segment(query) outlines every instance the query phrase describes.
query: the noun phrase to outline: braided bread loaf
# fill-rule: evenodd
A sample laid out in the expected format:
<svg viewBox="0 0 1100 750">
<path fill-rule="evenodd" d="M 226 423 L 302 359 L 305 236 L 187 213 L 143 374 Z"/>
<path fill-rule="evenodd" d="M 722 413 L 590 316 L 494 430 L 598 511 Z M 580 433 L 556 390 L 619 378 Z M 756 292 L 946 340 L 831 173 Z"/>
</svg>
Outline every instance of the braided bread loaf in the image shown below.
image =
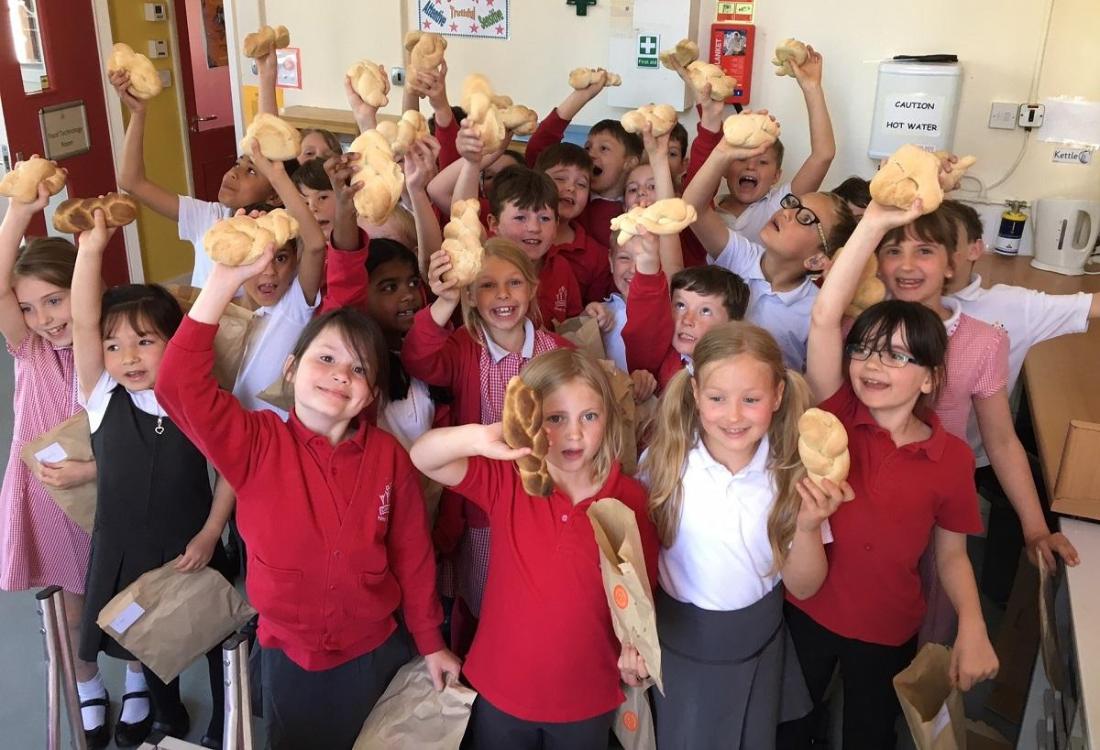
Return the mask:
<svg viewBox="0 0 1100 750">
<path fill-rule="evenodd" d="M 404 186 L 404 176 L 395 160 L 393 149 L 384 135 L 376 130 L 366 130 L 353 141 L 348 150 L 360 154 L 360 170 L 354 180 L 363 182 L 363 187 L 354 194 L 354 203 L 357 213 L 371 224 L 380 225 L 388 219 L 397 204 Z"/>
<path fill-rule="evenodd" d="M 645 123 L 649 121 L 652 125 L 652 133 L 653 137 L 659 137 L 671 131 L 677 125 L 677 113 L 672 106 L 665 104 L 648 104 L 624 114 L 620 121 L 623 127 L 627 132 L 641 134 L 644 130 Z"/>
<path fill-rule="evenodd" d="M 208 229 L 203 238 L 203 243 L 206 253 L 214 262 L 229 266 L 237 266 L 246 265 L 255 261 L 260 257 L 267 246 L 275 244 L 275 237 L 272 231 L 258 224 L 257 220 L 242 214 L 220 220 Z"/>
<path fill-rule="evenodd" d="M 418 110 L 406 110 L 398 121 L 385 121 L 378 123 L 377 130 L 390 142 L 395 158 L 403 157 L 405 153 L 415 140 L 429 136 L 429 129 L 426 120 Z"/>
<path fill-rule="evenodd" d="M 789 38 L 776 47 L 772 64 L 775 68 L 775 75 L 795 77 L 791 61 L 800 66 L 804 64 L 809 56 L 809 52 L 805 44 L 798 40 Z"/>
<path fill-rule="evenodd" d="M 553 490 L 553 482 L 547 466 L 546 455 L 549 447 L 548 438 L 542 427 L 542 409 L 541 400 L 532 388 L 526 385 L 518 375 L 509 381 L 505 396 L 502 421 L 503 436 L 506 443 L 513 448 L 530 448 L 532 452 L 516 461 L 525 491 L 532 496 L 549 496 Z"/>
<path fill-rule="evenodd" d="M 663 66 L 670 69 L 675 69 L 676 66 L 685 67 L 699 58 L 699 48 L 696 42 L 690 39 L 685 38 L 680 40 L 673 49 L 664 51 L 659 54 L 659 58 Z"/>
<path fill-rule="evenodd" d="M 810 478 L 819 485 L 824 477 L 838 484 L 847 478 L 850 465 L 847 433 L 842 423 L 831 413 L 815 408 L 810 408 L 799 418 L 798 429 L 800 434 L 798 446 L 800 457 Z"/>
<path fill-rule="evenodd" d="M 66 173 L 52 161 L 33 155 L 30 159 L 16 164 L 14 168 L 0 179 L 0 196 L 4 196 L 23 203 L 32 203 L 37 199 L 39 183 L 44 184 L 51 195 L 56 195 L 66 184 Z"/>
<path fill-rule="evenodd" d="M 474 281 L 481 268 L 483 253 L 481 238 L 482 226 L 479 217 L 479 200 L 472 199 L 453 201 L 451 208 L 451 219 L 443 229 L 443 239 L 441 247 L 449 256 L 452 266 L 451 276 L 461 288 Z"/>
<path fill-rule="evenodd" d="M 578 90 L 583 89 L 597 82 L 602 82 L 606 86 L 620 86 L 622 82 L 621 76 L 601 68 L 582 68 L 573 69 L 569 75 L 569 85 L 573 88 Z"/>
<path fill-rule="evenodd" d="M 53 225 L 58 231 L 73 234 L 94 229 L 94 210 L 101 209 L 104 213 L 107 227 L 119 227 L 130 223 L 136 219 L 138 212 L 138 204 L 127 195 L 113 192 L 103 196 L 82 199 L 78 198 L 66 200 L 57 207 L 53 217 Z"/>
<path fill-rule="evenodd" d="M 275 50 L 288 47 L 290 42 L 289 32 L 285 26 L 281 25 L 274 27 L 264 25 L 258 30 L 247 35 L 243 42 L 243 51 L 246 57 L 253 58 L 263 57 Z"/>
<path fill-rule="evenodd" d="M 297 129 L 277 116 L 269 113 L 258 113 L 248 127 L 246 133 L 240 144 L 241 152 L 246 155 L 250 154 L 253 140 L 258 142 L 261 155 L 272 161 L 283 161 L 296 158 L 300 152 L 301 136 Z"/>
<path fill-rule="evenodd" d="M 730 145 L 743 148 L 754 149 L 766 143 L 773 143 L 778 139 L 780 132 L 780 124 L 767 115 L 756 113 L 743 113 L 729 116 L 723 123 L 723 133 L 725 141 Z"/>
<path fill-rule="evenodd" d="M 446 39 L 438 34 L 416 31 L 411 31 L 404 37 L 404 47 L 409 53 L 409 78 L 413 80 L 418 72 L 434 71 L 442 63 L 447 44 Z"/>
<path fill-rule="evenodd" d="M 705 85 L 709 83 L 711 87 L 710 98 L 715 101 L 722 101 L 732 95 L 737 83 L 735 79 L 727 74 L 717 65 L 699 60 L 695 60 L 688 65 L 686 69 L 689 80 L 697 95 L 701 93 Z"/>
<path fill-rule="evenodd" d="M 612 219 L 610 228 L 619 232 L 617 240 L 621 247 L 638 233 L 638 226 L 642 226 L 651 233 L 660 235 L 677 234 L 697 219 L 697 213 L 694 207 L 679 198 L 671 198 L 658 201 L 647 207 L 636 206 L 628 212 Z"/>
<path fill-rule="evenodd" d="M 349 68 L 346 74 L 354 91 L 369 106 L 377 108 L 388 104 L 388 94 L 390 90 L 390 82 L 381 66 L 369 60 L 365 59 L 356 63 Z"/>
<path fill-rule="evenodd" d="M 163 85 L 155 68 L 152 63 L 145 55 L 135 52 L 129 45 L 122 43 L 116 43 L 107 61 L 108 72 L 113 73 L 120 70 L 125 70 L 130 76 L 130 91 L 135 97 L 145 100 L 152 98 L 161 92 Z"/>
</svg>

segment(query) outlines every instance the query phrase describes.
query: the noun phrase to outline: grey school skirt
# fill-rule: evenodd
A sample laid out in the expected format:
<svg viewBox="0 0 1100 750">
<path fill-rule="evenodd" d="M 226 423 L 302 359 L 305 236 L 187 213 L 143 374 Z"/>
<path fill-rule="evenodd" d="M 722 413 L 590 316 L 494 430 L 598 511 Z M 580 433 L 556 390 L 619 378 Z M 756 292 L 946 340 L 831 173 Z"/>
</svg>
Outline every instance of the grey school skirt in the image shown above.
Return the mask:
<svg viewBox="0 0 1100 750">
<path fill-rule="evenodd" d="M 662 750 L 767 750 L 774 748 L 777 724 L 804 716 L 813 708 L 794 647 L 783 618 L 783 584 L 749 607 L 733 611 L 711 611 L 677 601 L 658 589 L 656 597 L 656 620 L 662 651 L 662 677 L 665 692 L 653 691 L 657 745 Z"/>
</svg>

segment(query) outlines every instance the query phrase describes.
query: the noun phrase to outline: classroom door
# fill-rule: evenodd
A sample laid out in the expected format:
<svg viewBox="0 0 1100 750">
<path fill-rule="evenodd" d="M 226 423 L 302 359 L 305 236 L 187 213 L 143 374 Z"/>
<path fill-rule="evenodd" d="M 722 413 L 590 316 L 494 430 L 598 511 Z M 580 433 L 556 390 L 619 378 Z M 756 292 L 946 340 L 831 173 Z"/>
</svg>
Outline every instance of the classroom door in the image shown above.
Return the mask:
<svg viewBox="0 0 1100 750">
<path fill-rule="evenodd" d="M 46 121 L 45 129 L 56 134 L 51 140 L 53 147 L 73 154 L 57 158 L 59 165 L 68 169 L 67 196 L 86 197 L 117 190 L 113 153 L 110 138 L 92 6 L 90 0 L 1 0 L 0 5 L 0 101 L 6 133 L 5 166 L 35 154 L 46 156 L 42 115 Z M 129 281 L 127 262 L 121 231 L 115 233 L 104 258 L 104 277 L 110 285 Z M 40 236 L 47 233 L 44 217 L 36 217 L 27 233 Z M 87 150 L 75 153 L 85 139 Z M 84 134 L 68 135 L 65 131 L 74 129 Z"/>
<path fill-rule="evenodd" d="M 195 197 L 215 203 L 222 177 L 237 159 L 224 17 L 223 0 L 176 0 L 175 11 L 187 128 Z"/>
</svg>

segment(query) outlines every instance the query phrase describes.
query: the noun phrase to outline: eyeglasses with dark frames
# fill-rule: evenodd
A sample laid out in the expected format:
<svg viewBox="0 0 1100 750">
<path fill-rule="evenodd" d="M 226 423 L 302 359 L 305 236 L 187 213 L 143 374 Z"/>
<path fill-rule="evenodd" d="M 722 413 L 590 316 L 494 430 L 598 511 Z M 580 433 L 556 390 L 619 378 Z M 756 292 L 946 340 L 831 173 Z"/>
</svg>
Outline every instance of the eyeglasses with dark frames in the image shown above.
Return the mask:
<svg viewBox="0 0 1100 750">
<path fill-rule="evenodd" d="M 845 350 L 848 357 L 853 360 L 862 361 L 868 360 L 872 354 L 877 354 L 881 363 L 887 367 L 898 369 L 903 368 L 911 363 L 919 364 L 916 358 L 909 354 L 886 348 L 874 348 L 864 345 L 849 345 Z"/>
<path fill-rule="evenodd" d="M 823 227 L 822 222 L 813 210 L 803 205 L 797 196 L 790 194 L 786 194 L 781 200 L 780 204 L 783 209 L 795 209 L 795 219 L 798 224 L 805 226 L 816 226 L 824 250 L 827 256 L 830 251 L 829 245 Z"/>
</svg>

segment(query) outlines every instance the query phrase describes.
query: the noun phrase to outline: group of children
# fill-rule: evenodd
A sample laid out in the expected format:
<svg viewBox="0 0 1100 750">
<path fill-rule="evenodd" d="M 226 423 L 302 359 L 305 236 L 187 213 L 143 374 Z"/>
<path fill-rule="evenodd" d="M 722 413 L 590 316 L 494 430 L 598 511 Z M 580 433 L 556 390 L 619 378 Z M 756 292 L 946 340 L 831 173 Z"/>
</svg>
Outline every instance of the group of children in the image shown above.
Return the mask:
<svg viewBox="0 0 1100 750">
<path fill-rule="evenodd" d="M 144 572 L 173 561 L 181 572 L 211 566 L 232 578 L 221 534 L 234 515 L 247 558 L 246 590 L 259 615 L 256 661 L 268 740 L 272 748 L 348 748 L 397 669 L 420 653 L 437 688 L 461 678 L 478 691 L 466 739 L 473 748 L 605 748 L 624 685 L 643 685 L 650 665 L 612 629 L 587 507 L 601 497 L 616 497 L 634 512 L 656 601 L 664 691 L 650 690 L 659 748 L 808 748 L 828 685 L 839 666 L 844 691 L 844 748 L 892 748 L 899 709 L 890 681 L 915 655 L 919 636 L 952 644 L 952 677 L 963 690 L 997 672 L 966 550 L 966 535 L 980 532 L 973 446 L 1019 518 L 1029 552 L 1077 562 L 1066 538 L 1050 531 L 1010 416 L 1008 397 L 1028 348 L 1041 339 L 1083 329 L 1100 311 L 1092 296 L 1052 297 L 1007 286 L 984 290 L 971 270 L 982 249 L 980 222 L 971 208 L 951 200 L 927 215 L 877 205 L 860 179 L 820 192 L 836 148 L 821 82 L 822 56 L 812 49 L 804 66 L 792 65 L 808 108 L 811 154 L 789 182 L 783 182 L 781 142 L 749 151 L 721 139 L 724 105 L 701 91 L 698 133 L 630 134 L 614 119 L 593 125 L 584 148 L 562 141 L 566 125 L 602 90 L 606 77 L 570 94 L 542 122 L 524 151 L 486 151 L 475 129 L 447 100 L 446 63 L 409 81 L 406 105 L 430 101 L 435 136 L 418 140 L 404 156 L 405 193 L 395 215 L 379 226 L 356 217 L 359 161 L 323 130 L 306 132 L 298 161 L 271 162 L 254 147 L 225 174 L 215 203 L 174 195 L 144 176 L 145 102 L 131 95 L 125 72 L 110 78 L 129 114 L 118 185 L 178 226 L 196 250 L 192 284 L 202 289 L 185 316 L 175 297 L 154 283 L 101 288 L 101 256 L 112 233 L 101 216 L 76 242 L 22 237 L 49 197 L 11 203 L 0 227 L 0 326 L 16 363 L 15 435 L 3 487 L 2 588 L 56 584 L 65 588 L 85 731 L 92 748 L 110 739 L 109 698 L 96 665 L 98 651 L 130 661 L 114 741 L 134 747 L 154 728 L 179 737 L 190 727 L 176 681 L 166 685 L 95 625 L 99 608 Z M 298 239 L 238 268 L 212 263 L 201 246 L 207 228 L 238 211 L 261 212 L 283 206 L 301 225 Z M 529 452 L 506 445 L 501 424 L 508 383 L 518 375 L 540 400 L 552 494 L 528 495 L 513 462 Z M 847 430 L 852 468 L 845 483 L 809 480 L 798 457 L 798 418 L 814 404 L 836 416 Z M 630 378 L 637 403 L 659 397 L 654 423 L 631 435 L 604 367 L 553 330 L 582 312 L 598 321 L 607 357 Z M 470 285 L 457 287 L 439 229 L 454 200 L 479 198 L 487 234 L 480 272 Z M 41 463 L 32 475 L 18 459 L 22 445 L 82 409 L 88 413 L 95 461 Z M 694 207 L 700 218 L 679 236 L 642 233 L 620 246 L 609 221 L 624 211 L 677 195 Z M 234 300 L 255 311 L 234 387 L 222 390 L 213 376 L 218 322 Z M 90 538 L 52 503 L 44 487 L 72 487 L 96 479 L 96 525 Z M 847 320 L 844 314 L 873 253 L 890 298 Z M 220 748 L 221 666 L 216 651 L 207 655 L 214 712 L 201 743 Z M 259 59 L 262 110 L 274 112 L 274 53 Z M 637 437 L 645 448 L 636 477 L 625 473 L 618 459 Z M 373 128 L 378 114 L 346 86 L 359 126 Z M 423 499 L 432 482 L 443 487 L 437 515 Z M 281 391 L 285 411 L 259 395 Z"/>
</svg>

